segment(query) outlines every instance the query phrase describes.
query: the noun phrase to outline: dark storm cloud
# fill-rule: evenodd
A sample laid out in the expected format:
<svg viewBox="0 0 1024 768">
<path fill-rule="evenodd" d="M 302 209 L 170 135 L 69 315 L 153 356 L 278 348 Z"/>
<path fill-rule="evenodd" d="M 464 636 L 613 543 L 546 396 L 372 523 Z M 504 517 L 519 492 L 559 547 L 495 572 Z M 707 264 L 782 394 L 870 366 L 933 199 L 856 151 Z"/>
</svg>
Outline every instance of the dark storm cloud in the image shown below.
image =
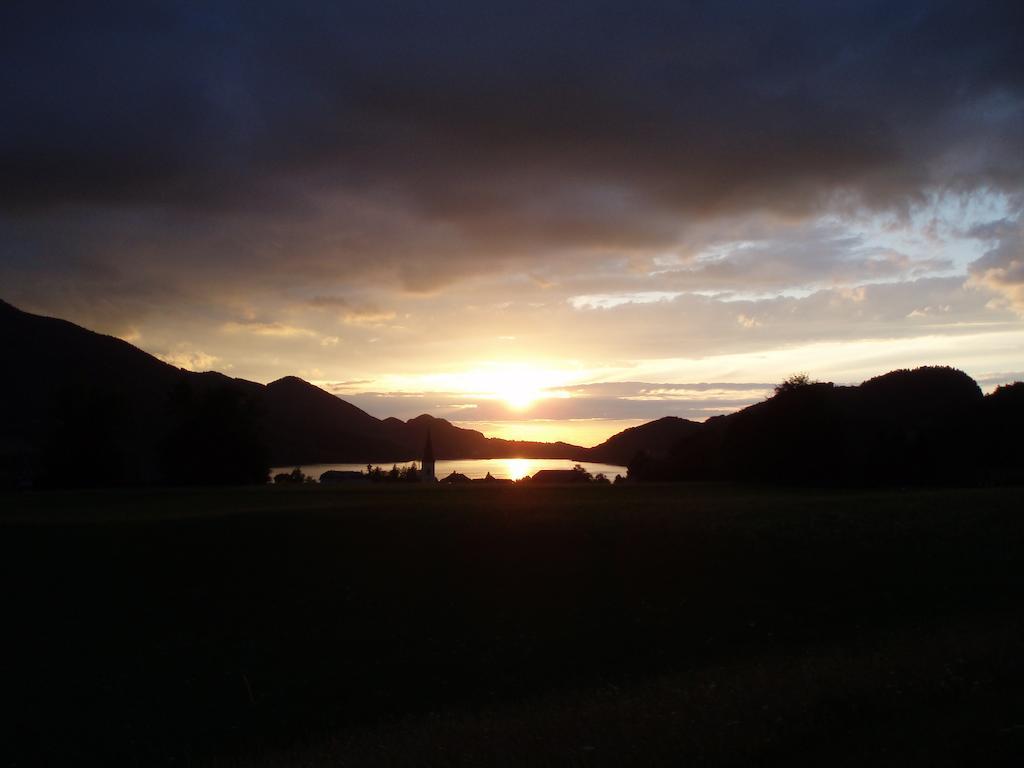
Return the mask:
<svg viewBox="0 0 1024 768">
<path fill-rule="evenodd" d="M 1017 184 L 1021 173 L 1022 15 L 1020 3 L 611 3 L 417 4 L 98 3 L 50 4 L 6 3 L 2 21 L 5 117 L 0 135 L 1 196 L 8 207 L 47 207 L 70 202 L 261 208 L 294 197 L 278 184 L 299 178 L 307 187 L 386 190 L 427 217 L 454 218 L 470 230 L 513 232 L 508 216 L 545 224 L 539 201 L 549 200 L 566 215 L 551 218 L 549 237 L 575 239 L 607 215 L 572 221 L 577 199 L 605 187 L 607 209 L 664 206 L 678 212 L 755 204 L 799 209 L 838 187 L 880 202 L 911 195 L 927 184 Z"/>
<path fill-rule="evenodd" d="M 477 3 L 9 2 L 0 6 L 0 66 L 4 72 L 0 137 L 0 272 L 17 298 L 39 308 L 55 308 L 57 294 L 103 315 L 98 297 L 109 299 L 110 313 L 134 317 L 157 300 L 223 301 L 258 292 L 304 298 L 321 291 L 348 295 L 352 283 L 375 281 L 422 293 L 522 258 L 577 267 L 595 255 L 657 252 L 679 244 L 688 225 L 712 215 L 739 217 L 754 209 L 798 217 L 826 206 L 859 205 L 903 209 L 934 189 L 1020 191 L 1024 177 L 1024 12 L 1019 2 L 801 2 Z M 727 283 L 770 271 L 801 283 L 822 257 L 752 251 L 671 279 Z M 903 268 L 890 258 L 866 258 L 869 274 L 894 274 Z"/>
</svg>

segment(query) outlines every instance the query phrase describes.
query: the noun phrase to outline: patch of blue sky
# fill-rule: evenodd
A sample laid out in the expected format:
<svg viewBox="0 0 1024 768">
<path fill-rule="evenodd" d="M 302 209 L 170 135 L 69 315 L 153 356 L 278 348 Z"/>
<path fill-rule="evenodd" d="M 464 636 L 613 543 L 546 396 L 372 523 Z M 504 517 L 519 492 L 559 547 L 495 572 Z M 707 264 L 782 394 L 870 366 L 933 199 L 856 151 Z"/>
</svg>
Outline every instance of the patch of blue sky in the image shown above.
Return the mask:
<svg viewBox="0 0 1024 768">
<path fill-rule="evenodd" d="M 929 271 L 934 276 L 966 274 L 969 264 L 982 256 L 990 246 L 987 242 L 972 235 L 971 230 L 979 225 L 998 220 L 1018 217 L 1022 212 L 1005 193 L 986 189 L 967 193 L 932 193 L 923 202 L 902 213 L 865 213 L 853 218 L 844 215 L 832 214 L 821 217 L 819 223 L 840 227 L 861 238 L 863 247 L 904 253 L 916 261 L 948 261 L 949 268 Z"/>
</svg>

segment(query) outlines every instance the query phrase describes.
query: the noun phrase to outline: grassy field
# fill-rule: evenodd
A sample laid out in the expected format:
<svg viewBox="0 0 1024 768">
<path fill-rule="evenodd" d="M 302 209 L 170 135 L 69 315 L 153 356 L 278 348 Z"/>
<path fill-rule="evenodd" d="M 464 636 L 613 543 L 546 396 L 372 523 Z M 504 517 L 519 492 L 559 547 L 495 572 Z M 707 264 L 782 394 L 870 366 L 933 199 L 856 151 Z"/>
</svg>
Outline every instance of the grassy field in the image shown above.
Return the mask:
<svg viewBox="0 0 1024 768">
<path fill-rule="evenodd" d="M 0 497 L 0 570 L 4 599 L 4 761 L 9 765 L 642 765 L 908 765 L 1018 764 L 1024 755 L 1024 489 L 921 490 L 855 493 L 694 485 L 560 487 L 287 487 L 38 493 Z"/>
</svg>

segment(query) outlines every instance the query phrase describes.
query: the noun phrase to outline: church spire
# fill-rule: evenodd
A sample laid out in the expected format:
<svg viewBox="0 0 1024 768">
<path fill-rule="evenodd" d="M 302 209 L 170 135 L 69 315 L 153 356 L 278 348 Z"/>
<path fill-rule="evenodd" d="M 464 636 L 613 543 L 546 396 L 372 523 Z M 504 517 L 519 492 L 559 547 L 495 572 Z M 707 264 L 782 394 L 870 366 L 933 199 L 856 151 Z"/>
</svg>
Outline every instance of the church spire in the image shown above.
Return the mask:
<svg viewBox="0 0 1024 768">
<path fill-rule="evenodd" d="M 423 454 L 421 473 L 421 479 L 425 482 L 436 482 L 435 458 L 432 446 L 431 436 L 429 428 L 428 429 Z"/>
</svg>

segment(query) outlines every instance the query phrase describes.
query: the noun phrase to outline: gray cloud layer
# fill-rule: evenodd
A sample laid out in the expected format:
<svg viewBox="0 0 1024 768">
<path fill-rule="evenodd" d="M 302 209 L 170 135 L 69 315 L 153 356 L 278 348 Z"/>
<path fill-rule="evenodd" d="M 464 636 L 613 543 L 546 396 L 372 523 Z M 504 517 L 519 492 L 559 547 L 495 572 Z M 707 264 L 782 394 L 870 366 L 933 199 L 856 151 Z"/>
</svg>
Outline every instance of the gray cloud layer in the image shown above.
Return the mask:
<svg viewBox="0 0 1024 768">
<path fill-rule="evenodd" d="M 208 269 L 212 280 L 288 281 L 288 273 L 384 275 L 418 291 L 523 254 L 645 249 L 673 243 L 690 220 L 716 213 L 769 209 L 795 215 L 843 200 L 882 206 L 907 206 L 931 187 L 1021 189 L 1024 62 L 1020 3 L 645 3 L 615 4 L 483 3 L 472 6 L 314 3 L 274 7 L 218 3 L 53 5 L 13 2 L 2 10 L 5 121 L 0 129 L 0 197 L 5 209 L 5 260 L 89 273 L 118 268 L 149 285 L 166 285 L 166 263 Z"/>
</svg>

